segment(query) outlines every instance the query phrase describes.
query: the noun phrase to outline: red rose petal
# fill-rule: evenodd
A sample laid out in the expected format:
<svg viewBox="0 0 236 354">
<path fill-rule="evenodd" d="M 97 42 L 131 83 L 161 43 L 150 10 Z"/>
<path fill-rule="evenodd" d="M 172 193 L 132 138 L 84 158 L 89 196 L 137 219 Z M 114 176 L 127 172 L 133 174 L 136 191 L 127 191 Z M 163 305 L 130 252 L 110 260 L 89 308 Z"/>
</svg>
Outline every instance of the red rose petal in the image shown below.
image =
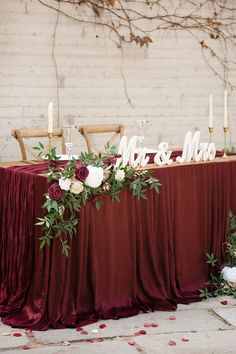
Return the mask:
<svg viewBox="0 0 236 354">
<path fill-rule="evenodd" d="M 181 337 L 182 342 L 188 342 L 189 340 L 190 339 L 182 338 Z"/>
<path fill-rule="evenodd" d="M 141 335 L 140 331 L 136 332 L 133 334 L 137 336 Z"/>
<path fill-rule="evenodd" d="M 155 323 L 151 323 L 151 327 L 159 327 L 159 324 Z"/>
<path fill-rule="evenodd" d="M 101 342 L 105 340 L 102 338 L 97 338 L 96 340 L 97 342 Z"/>
<path fill-rule="evenodd" d="M 151 324 L 149 323 L 144 323 L 144 327 L 145 327 L 148 328 L 146 327 L 151 327 Z"/>
<path fill-rule="evenodd" d="M 171 340 L 168 342 L 169 347 L 170 346 L 175 346 L 176 344 L 176 342 Z"/>
<path fill-rule="evenodd" d="M 84 330 L 82 329 L 84 328 L 78 327 L 77 326 L 76 331 L 80 332 Z"/>
<path fill-rule="evenodd" d="M 176 320 L 176 316 L 171 316 L 167 319 L 172 320 Z"/>
<path fill-rule="evenodd" d="M 135 345 L 135 341 L 131 340 L 127 342 L 129 343 L 128 344 L 132 346 Z"/>
<path fill-rule="evenodd" d="M 138 332 L 142 335 L 146 335 L 148 333 L 144 330 L 141 330 Z"/>
<path fill-rule="evenodd" d="M 13 332 L 13 336 L 17 337 L 21 337 L 23 335 L 20 333 L 16 333 L 18 332 L 14 333 Z"/>
<path fill-rule="evenodd" d="M 81 333 L 79 334 L 86 335 L 89 333 L 87 331 L 83 330 L 79 332 Z"/>
<path fill-rule="evenodd" d="M 221 302 L 222 305 L 227 305 L 228 303 L 228 301 L 226 300 L 222 301 Z"/>
<path fill-rule="evenodd" d="M 25 350 L 30 350 L 31 348 L 27 346 L 23 346 L 22 349 Z"/>
<path fill-rule="evenodd" d="M 101 329 L 106 328 L 106 324 L 100 324 L 99 327 Z"/>
</svg>

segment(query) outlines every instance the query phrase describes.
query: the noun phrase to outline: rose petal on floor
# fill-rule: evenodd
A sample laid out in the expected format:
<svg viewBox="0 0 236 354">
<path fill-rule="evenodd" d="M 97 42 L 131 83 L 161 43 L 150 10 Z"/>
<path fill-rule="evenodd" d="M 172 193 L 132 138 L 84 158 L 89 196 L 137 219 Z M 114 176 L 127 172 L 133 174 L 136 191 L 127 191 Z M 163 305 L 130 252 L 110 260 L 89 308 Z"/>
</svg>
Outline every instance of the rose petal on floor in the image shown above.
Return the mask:
<svg viewBox="0 0 236 354">
<path fill-rule="evenodd" d="M 175 346 L 176 344 L 176 342 L 172 340 L 171 339 L 168 343 L 169 346 Z"/>
<path fill-rule="evenodd" d="M 79 332 L 81 333 L 79 334 L 86 335 L 89 333 L 87 331 L 83 330 Z"/>
<path fill-rule="evenodd" d="M 145 330 L 141 330 L 140 329 L 139 334 L 144 335 L 148 334 L 147 333 Z"/>
<path fill-rule="evenodd" d="M 32 348 L 28 346 L 23 346 L 22 349 L 25 350 L 30 350 Z"/>
<path fill-rule="evenodd" d="M 151 327 L 151 324 L 149 323 L 144 323 L 144 327 L 145 327 L 148 328 L 146 327 Z"/>
<path fill-rule="evenodd" d="M 106 324 L 100 324 L 99 327 L 101 329 L 106 328 Z"/>
<path fill-rule="evenodd" d="M 140 332 L 140 331 L 136 332 L 133 334 L 137 336 L 141 335 Z"/>
<path fill-rule="evenodd" d="M 176 320 L 176 316 L 171 316 L 167 319 L 172 320 Z"/>
<path fill-rule="evenodd" d="M 226 300 L 222 301 L 221 302 L 222 305 L 227 305 L 228 303 L 228 301 Z"/>
<path fill-rule="evenodd" d="M 151 327 L 159 327 L 159 324 L 155 323 L 151 323 Z"/>
<path fill-rule="evenodd" d="M 23 335 L 20 333 L 16 332 L 12 334 L 14 335 L 13 336 L 17 337 L 21 337 Z"/>
<path fill-rule="evenodd" d="M 181 337 L 181 341 L 184 342 L 188 342 L 189 340 L 190 339 L 182 338 Z"/>
<path fill-rule="evenodd" d="M 84 330 L 83 329 L 82 327 L 78 327 L 77 326 L 76 331 L 80 332 Z"/>
<path fill-rule="evenodd" d="M 135 341 L 134 340 L 130 340 L 129 342 L 128 340 L 128 344 L 132 346 L 135 345 Z"/>
</svg>

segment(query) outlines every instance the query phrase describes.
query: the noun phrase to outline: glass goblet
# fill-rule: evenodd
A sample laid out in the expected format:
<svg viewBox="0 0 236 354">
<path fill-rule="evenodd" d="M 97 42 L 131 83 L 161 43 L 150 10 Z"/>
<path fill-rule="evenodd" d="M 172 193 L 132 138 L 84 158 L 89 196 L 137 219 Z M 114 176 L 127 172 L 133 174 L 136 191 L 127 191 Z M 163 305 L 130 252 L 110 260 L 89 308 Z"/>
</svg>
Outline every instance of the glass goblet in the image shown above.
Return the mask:
<svg viewBox="0 0 236 354">
<path fill-rule="evenodd" d="M 142 149 L 144 146 L 143 144 L 148 123 L 148 120 L 137 120 L 136 122 L 137 126 L 137 130 L 138 144 L 138 148 Z"/>
<path fill-rule="evenodd" d="M 63 130 L 64 142 L 66 147 L 66 151 L 68 156 L 68 160 L 71 160 L 72 158 L 72 150 L 74 142 L 74 137 L 75 125 L 63 125 Z"/>
</svg>

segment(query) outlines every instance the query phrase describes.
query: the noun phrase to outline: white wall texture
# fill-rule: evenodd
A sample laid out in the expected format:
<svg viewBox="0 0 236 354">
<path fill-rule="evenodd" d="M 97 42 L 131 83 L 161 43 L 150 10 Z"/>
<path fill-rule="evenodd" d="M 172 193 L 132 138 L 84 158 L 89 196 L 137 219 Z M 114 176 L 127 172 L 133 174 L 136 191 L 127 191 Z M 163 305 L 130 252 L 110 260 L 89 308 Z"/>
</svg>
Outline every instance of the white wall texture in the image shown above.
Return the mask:
<svg viewBox="0 0 236 354">
<path fill-rule="evenodd" d="M 36 0 L 0 0 L 0 161 L 20 159 L 20 151 L 17 143 L 11 136 L 11 129 L 20 128 L 47 127 L 47 108 L 50 101 L 54 101 L 54 127 L 71 122 L 79 126 L 85 124 L 122 123 L 126 127 L 126 134 L 130 137 L 136 133 L 135 120 L 146 119 L 150 121 L 146 139 L 146 145 L 155 148 L 160 141 L 168 141 L 171 146 L 182 146 L 185 133 L 190 130 L 201 130 L 201 141 L 208 140 L 208 94 L 214 94 L 214 140 L 219 150 L 223 146 L 223 107 L 224 83 L 208 68 L 197 43 L 190 34 L 183 32 L 172 32 L 160 31 L 152 36 L 154 43 L 148 48 L 139 48 L 134 44 L 124 46 L 123 55 L 102 29 L 94 25 L 81 24 L 60 14 L 55 34 L 55 46 L 54 51 L 60 88 L 57 96 L 57 82 L 56 69 L 52 54 L 54 39 L 53 35 L 58 16 L 56 12 L 45 7 Z M 231 90 L 229 97 L 229 111 L 230 133 L 227 140 L 230 145 L 236 144 L 236 92 Z M 77 132 L 76 138 L 77 144 L 73 153 L 86 149 L 83 138 Z M 130 106 L 126 96 L 122 76 L 122 69 L 126 82 L 127 91 L 132 103 Z M 236 59 L 236 51 L 234 47 L 235 53 L 231 53 Z M 59 101 L 59 118 L 57 109 Z"/>
</svg>

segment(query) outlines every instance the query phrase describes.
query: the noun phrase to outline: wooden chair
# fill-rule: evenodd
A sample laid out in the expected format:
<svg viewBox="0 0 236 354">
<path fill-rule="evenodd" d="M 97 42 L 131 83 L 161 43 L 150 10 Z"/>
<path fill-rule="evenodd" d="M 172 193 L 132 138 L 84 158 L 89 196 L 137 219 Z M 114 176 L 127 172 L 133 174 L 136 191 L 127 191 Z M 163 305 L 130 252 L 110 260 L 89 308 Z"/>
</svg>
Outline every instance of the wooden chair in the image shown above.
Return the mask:
<svg viewBox="0 0 236 354">
<path fill-rule="evenodd" d="M 106 124 L 108 125 L 88 125 L 79 127 L 79 131 L 83 136 L 85 138 L 88 150 L 88 152 L 92 152 L 93 151 L 102 153 L 106 149 L 101 149 L 97 147 L 93 140 L 92 135 L 99 134 L 113 133 L 111 137 L 106 143 L 105 145 L 107 145 L 112 146 L 114 141 L 118 138 L 120 139 L 124 134 L 124 126 L 119 124 L 120 125 L 112 125 Z"/>
<path fill-rule="evenodd" d="M 20 146 L 22 156 L 22 160 L 27 160 L 27 153 L 29 153 L 34 159 L 38 159 L 37 153 L 31 148 L 32 143 L 30 147 L 27 146 L 26 141 L 28 139 L 32 139 L 36 140 L 36 138 L 44 138 L 45 141 L 46 139 L 46 144 L 48 144 L 48 134 L 47 129 L 38 129 L 34 128 L 36 129 L 13 129 L 12 131 L 12 135 L 18 142 Z M 56 144 L 55 143 L 55 139 L 60 138 L 61 142 L 62 149 L 62 154 L 66 153 L 65 143 L 64 145 L 63 130 L 60 128 L 53 130 L 53 145 L 58 145 Z M 37 145 L 39 141 L 35 141 L 35 145 Z"/>
</svg>

